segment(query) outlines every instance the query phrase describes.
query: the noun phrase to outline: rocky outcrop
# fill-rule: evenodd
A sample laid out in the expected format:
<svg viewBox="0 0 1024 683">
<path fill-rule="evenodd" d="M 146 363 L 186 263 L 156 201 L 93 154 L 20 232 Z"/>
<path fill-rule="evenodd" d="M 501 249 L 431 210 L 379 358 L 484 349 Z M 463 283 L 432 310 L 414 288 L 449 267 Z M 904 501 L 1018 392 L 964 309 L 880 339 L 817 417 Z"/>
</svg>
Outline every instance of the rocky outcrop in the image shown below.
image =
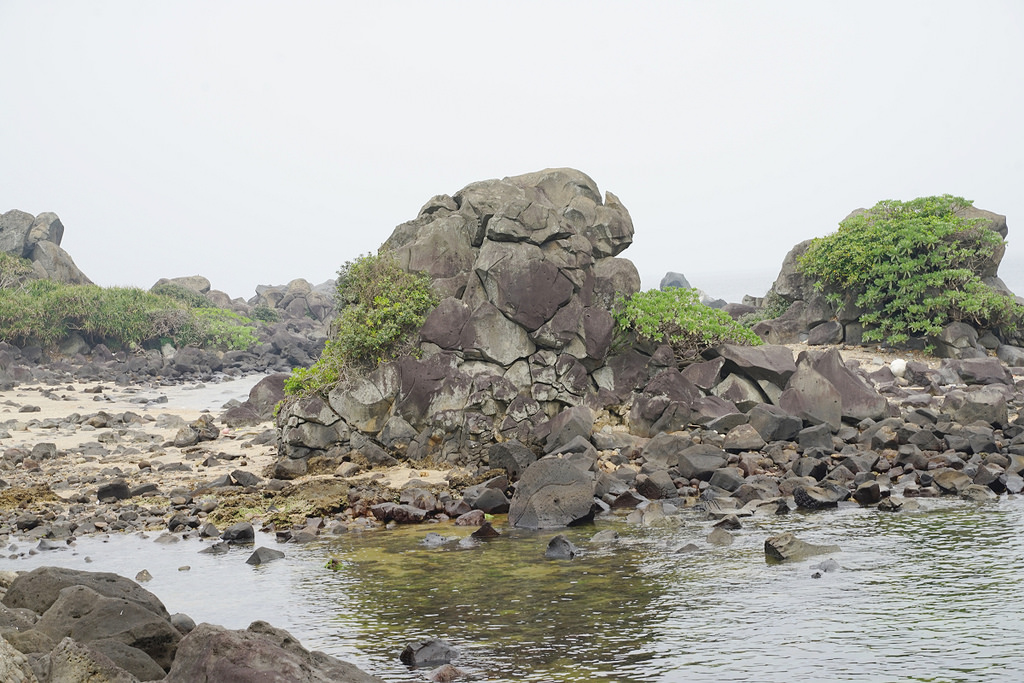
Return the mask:
<svg viewBox="0 0 1024 683">
<path fill-rule="evenodd" d="M 825 292 L 815 288 L 813 281 L 800 271 L 797 260 L 808 250 L 812 240 L 806 240 L 795 245 L 785 257 L 778 276 L 761 303 L 772 302 L 772 308 L 782 307 L 785 312 L 773 319 L 760 322 L 752 329 L 767 342 L 774 344 L 806 343 L 816 345 L 847 343 L 853 345 L 861 345 L 864 330 L 858 319 L 863 312 L 857 305 L 852 295 L 845 295 L 838 306 L 828 300 Z M 998 339 L 988 330 L 979 330 L 964 322 L 952 322 L 933 338 L 911 340 L 911 344 L 923 349 L 926 344 L 931 345 L 937 357 L 962 358 L 984 357 L 990 351 L 1005 345 L 1007 350 L 1000 352 L 1007 357 L 1015 357 L 1017 346 L 1006 346 L 1019 343 L 1017 339 Z M 989 288 L 1003 295 L 1015 296 L 998 277 L 997 272 L 1005 247 L 1000 247 L 990 256 L 980 261 L 975 267 L 975 272 Z M 1007 233 L 1006 216 L 968 206 L 961 214 L 968 219 L 977 219 L 983 228 L 991 230 L 1005 240 Z M 850 214 L 844 221 L 866 211 L 859 209 Z M 1024 299 L 1017 297 L 1018 302 L 1024 303 Z"/>
<path fill-rule="evenodd" d="M 31 261 L 35 277 L 53 280 L 69 284 L 92 284 L 91 280 L 76 266 L 71 256 L 60 247 L 65 227 L 53 212 L 45 212 L 35 216 L 19 210 L 12 210 L 0 215 L 0 251 Z"/>
<path fill-rule="evenodd" d="M 427 202 L 416 219 L 397 227 L 380 251 L 392 254 L 404 269 L 429 274 L 441 301 L 422 326 L 418 353 L 387 364 L 326 398 L 341 427 L 333 426 L 344 448 L 347 435 L 357 431 L 379 445 L 383 426 L 396 417 L 416 432 L 404 455 L 410 458 L 438 457 L 450 462 L 483 463 L 489 443 L 513 438 L 534 446 L 546 437 L 541 426 L 568 406 L 600 406 L 606 398 L 594 373 L 608 362 L 613 324 L 609 308 L 616 295 L 637 292 L 640 280 L 633 264 L 617 257 L 632 242 L 633 228 L 628 212 L 611 192 L 602 197 L 595 183 L 583 173 L 570 169 L 552 169 L 526 175 L 474 183 L 451 195 L 440 195 Z M 284 456 L 302 459 L 324 449 L 305 436 L 313 422 L 299 405 L 284 407 L 279 416 Z"/>
</svg>

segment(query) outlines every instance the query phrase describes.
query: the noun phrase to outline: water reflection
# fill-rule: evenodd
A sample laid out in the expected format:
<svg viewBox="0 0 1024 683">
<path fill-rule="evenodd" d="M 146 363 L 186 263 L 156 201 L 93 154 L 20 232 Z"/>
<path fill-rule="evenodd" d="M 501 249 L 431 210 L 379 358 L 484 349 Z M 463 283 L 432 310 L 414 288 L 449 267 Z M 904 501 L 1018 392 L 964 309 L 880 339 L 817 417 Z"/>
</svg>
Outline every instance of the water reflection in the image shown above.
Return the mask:
<svg viewBox="0 0 1024 683">
<path fill-rule="evenodd" d="M 419 544 L 429 530 L 463 538 L 472 530 L 446 526 L 407 527 L 385 532 L 352 533 L 303 547 L 285 546 L 287 558 L 256 569 L 243 563 L 251 549 L 239 549 L 225 556 L 200 555 L 198 540 L 164 547 L 136 537 L 81 541 L 75 550 L 0 561 L 0 569 L 27 569 L 40 564 L 59 564 L 132 576 L 145 567 L 155 576 L 147 585 L 173 611 L 238 629 L 259 618 L 289 629 L 307 645 L 352 661 L 390 681 L 424 681 L 425 672 L 408 670 L 397 661 L 402 647 L 418 638 L 443 637 L 461 648 L 459 666 L 485 681 L 786 681 L 795 680 L 885 681 L 892 680 L 991 681 L 1024 680 L 1024 610 L 1017 596 L 1024 587 L 1024 500 L 1018 497 L 983 506 L 949 500 L 927 501 L 922 512 L 889 514 L 852 507 L 831 512 L 746 519 L 729 547 L 707 545 L 708 522 L 690 516 L 672 527 L 639 529 L 618 518 L 567 533 L 586 553 L 571 562 L 544 560 L 544 547 L 554 532 L 539 534 L 505 530 L 505 536 L 465 550 L 455 540 L 437 549 Z M 843 568 L 811 578 L 818 558 L 791 565 L 766 565 L 762 548 L 765 537 L 790 530 L 809 542 L 842 546 L 833 557 Z M 598 529 L 610 526 L 620 530 L 622 541 L 610 546 L 589 546 L 587 539 Z M 695 553 L 676 552 L 690 541 L 701 548 Z M 341 562 L 338 572 L 323 567 L 332 556 Z M 258 544 L 273 545 L 271 538 L 260 536 Z"/>
</svg>

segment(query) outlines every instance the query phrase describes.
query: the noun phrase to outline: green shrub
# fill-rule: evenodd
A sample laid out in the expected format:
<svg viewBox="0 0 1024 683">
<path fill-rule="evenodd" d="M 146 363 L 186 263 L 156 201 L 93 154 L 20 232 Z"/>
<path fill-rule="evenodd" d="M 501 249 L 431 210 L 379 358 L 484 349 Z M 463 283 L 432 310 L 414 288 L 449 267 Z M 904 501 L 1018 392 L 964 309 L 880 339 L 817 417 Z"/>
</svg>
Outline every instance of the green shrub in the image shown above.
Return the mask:
<svg viewBox="0 0 1024 683">
<path fill-rule="evenodd" d="M 961 320 L 982 327 L 1013 329 L 1024 312 L 1024 307 L 988 288 L 981 280 L 978 269 L 1003 245 L 1002 238 L 979 221 L 965 218 L 962 211 L 972 203 L 960 197 L 946 195 L 903 202 L 890 200 L 879 202 L 872 209 L 843 221 L 836 233 L 814 240 L 797 262 L 803 273 L 815 279 L 816 286 L 838 308 L 848 296 L 865 312 L 858 319 L 865 327 L 864 340 L 901 345 L 912 336 L 935 335 L 948 323 Z"/>
<path fill-rule="evenodd" d="M 304 394 L 327 391 L 347 376 L 350 370 L 368 370 L 411 349 L 415 337 L 427 314 L 438 303 L 428 275 L 405 272 L 389 254 L 363 256 L 342 266 L 337 279 L 337 303 L 339 310 L 332 335 L 318 361 L 310 369 L 296 369 L 286 383 L 286 391 L 290 394 Z"/>
<path fill-rule="evenodd" d="M 712 308 L 700 303 L 696 289 L 671 288 L 666 290 L 650 290 L 619 299 L 614 315 L 619 333 L 633 333 L 641 340 L 670 345 L 680 365 L 696 360 L 704 350 L 725 343 L 749 345 L 760 345 L 763 341 L 750 330 L 732 319 L 725 311 Z"/>
<path fill-rule="evenodd" d="M 253 307 L 250 313 L 250 317 L 253 319 L 268 323 L 275 323 L 280 321 L 281 317 L 279 311 L 268 305 L 260 303 Z"/>
<path fill-rule="evenodd" d="M 210 308 L 214 306 L 206 297 L 201 294 L 179 284 L 171 283 L 164 283 L 151 288 L 150 292 L 161 296 L 165 296 L 180 302 L 190 308 Z"/>
<path fill-rule="evenodd" d="M 199 308 L 191 310 L 191 319 L 171 336 L 176 346 L 190 345 L 221 350 L 247 350 L 259 343 L 252 320 L 226 309 L 214 308 Z"/>
<path fill-rule="evenodd" d="M 93 343 L 103 342 L 118 347 L 135 347 L 159 343 L 164 337 L 179 345 L 191 344 L 228 350 L 249 348 L 257 342 L 251 321 L 227 310 L 211 308 L 189 308 L 178 299 L 128 287 L 103 288 L 93 285 L 68 285 L 49 280 L 32 280 L 18 289 L 0 289 L 0 340 L 23 346 L 30 343 L 52 348 L 74 332 Z"/>
</svg>

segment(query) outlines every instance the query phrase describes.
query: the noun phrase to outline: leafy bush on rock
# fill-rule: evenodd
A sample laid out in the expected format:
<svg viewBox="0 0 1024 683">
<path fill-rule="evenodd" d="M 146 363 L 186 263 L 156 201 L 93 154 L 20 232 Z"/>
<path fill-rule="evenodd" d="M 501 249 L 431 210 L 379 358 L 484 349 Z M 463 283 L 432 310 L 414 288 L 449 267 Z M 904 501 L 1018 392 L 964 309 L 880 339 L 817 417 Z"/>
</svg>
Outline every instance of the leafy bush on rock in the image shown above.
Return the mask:
<svg viewBox="0 0 1024 683">
<path fill-rule="evenodd" d="M 949 322 L 962 321 L 981 327 L 1013 329 L 1024 313 L 1024 307 L 987 287 L 980 278 L 980 267 L 990 260 L 1003 243 L 1000 235 L 986 228 L 981 220 L 965 218 L 964 210 L 971 206 L 971 201 L 948 195 L 918 198 L 908 202 L 885 200 L 868 210 L 844 220 L 836 232 L 814 240 L 797 262 L 803 273 L 815 279 L 816 285 L 838 309 L 847 297 L 865 312 L 858 319 L 865 327 L 864 340 L 899 345 L 907 342 L 911 336 L 937 335 Z"/>
<path fill-rule="evenodd" d="M 650 290 L 619 299 L 614 315 L 619 333 L 634 333 L 638 339 L 658 343 L 667 343 L 672 349 L 679 364 L 686 364 L 695 360 L 707 349 L 725 343 L 749 345 L 760 345 L 763 341 L 749 329 L 733 320 L 727 312 L 701 304 L 696 289 L 670 288 L 665 290 Z"/>
<path fill-rule="evenodd" d="M 428 275 L 405 272 L 389 254 L 363 256 L 342 266 L 338 273 L 336 302 L 340 310 L 331 337 L 327 342 L 319 360 L 308 369 L 300 368 L 294 370 L 285 387 L 288 394 L 324 393 L 346 378 L 351 370 L 368 370 L 411 350 L 415 337 L 427 313 L 438 304 Z"/>
</svg>

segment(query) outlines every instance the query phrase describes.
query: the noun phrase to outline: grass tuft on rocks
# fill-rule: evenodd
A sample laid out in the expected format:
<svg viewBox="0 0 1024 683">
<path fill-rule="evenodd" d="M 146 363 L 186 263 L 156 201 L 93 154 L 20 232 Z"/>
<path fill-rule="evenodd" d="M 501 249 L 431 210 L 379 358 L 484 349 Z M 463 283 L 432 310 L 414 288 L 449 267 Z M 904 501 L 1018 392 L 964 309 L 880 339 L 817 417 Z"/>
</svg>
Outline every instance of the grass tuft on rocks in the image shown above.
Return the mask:
<svg viewBox="0 0 1024 683">
<path fill-rule="evenodd" d="M 253 321 L 227 310 L 210 307 L 193 308 L 179 299 L 130 287 L 101 288 L 95 285 L 68 285 L 49 280 L 32 280 L 18 285 L 0 289 L 0 340 L 19 346 L 36 344 L 44 348 L 54 348 L 75 332 L 91 343 L 103 343 L 115 348 L 155 347 L 166 340 L 180 347 L 189 345 L 222 350 L 246 350 L 258 343 Z"/>
</svg>

